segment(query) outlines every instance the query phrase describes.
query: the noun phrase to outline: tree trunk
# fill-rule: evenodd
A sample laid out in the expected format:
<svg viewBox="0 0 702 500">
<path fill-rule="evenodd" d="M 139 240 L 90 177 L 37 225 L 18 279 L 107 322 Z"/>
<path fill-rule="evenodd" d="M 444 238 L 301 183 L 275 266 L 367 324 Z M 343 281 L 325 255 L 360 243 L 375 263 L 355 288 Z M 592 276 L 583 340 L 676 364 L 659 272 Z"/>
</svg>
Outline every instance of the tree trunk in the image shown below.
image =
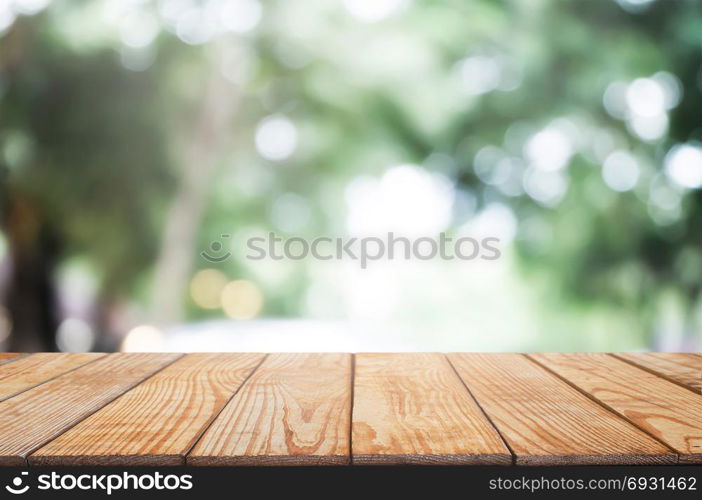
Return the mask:
<svg viewBox="0 0 702 500">
<path fill-rule="evenodd" d="M 184 296 L 191 270 L 193 258 L 193 246 L 205 207 L 211 179 L 231 134 L 230 123 L 239 99 L 239 89 L 223 77 L 220 66 L 220 57 L 214 57 L 212 65 L 211 74 L 204 94 L 200 114 L 194 122 L 194 127 L 190 135 L 191 139 L 182 155 L 183 161 L 179 184 L 166 216 L 159 257 L 156 263 L 152 287 L 151 320 L 160 325 L 170 325 L 181 321 Z"/>
<path fill-rule="evenodd" d="M 11 198 L 6 196 L 3 225 L 8 242 L 10 269 L 4 302 L 8 310 L 11 322 L 11 332 L 8 347 L 10 351 L 24 352 L 53 351 L 57 349 L 55 336 L 59 320 L 58 304 L 54 282 L 54 275 L 59 253 L 58 239 L 38 209 L 28 200 L 15 193 Z"/>
</svg>

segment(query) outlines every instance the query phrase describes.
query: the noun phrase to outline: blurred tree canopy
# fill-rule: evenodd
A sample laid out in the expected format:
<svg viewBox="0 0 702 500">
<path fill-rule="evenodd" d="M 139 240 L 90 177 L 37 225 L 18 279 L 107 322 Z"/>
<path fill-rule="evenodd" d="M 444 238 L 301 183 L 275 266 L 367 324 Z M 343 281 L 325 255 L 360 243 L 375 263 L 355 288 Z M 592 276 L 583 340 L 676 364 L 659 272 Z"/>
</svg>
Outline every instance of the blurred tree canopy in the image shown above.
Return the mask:
<svg viewBox="0 0 702 500">
<path fill-rule="evenodd" d="M 163 323 L 210 315 L 185 298 L 191 272 L 204 265 L 197 255 L 220 234 L 260 227 L 309 235 L 343 231 L 344 186 L 360 175 L 379 175 L 390 165 L 409 163 L 437 172 L 456 182 L 456 226 L 488 206 L 507 206 L 518 223 L 515 243 L 527 277 L 542 280 L 557 300 L 614 305 L 636 314 L 645 335 L 653 335 L 661 294 L 673 293 L 683 301 L 690 335 L 694 334 L 702 284 L 702 77 L 702 4 L 693 0 L 596 0 L 362 1 L 202 0 L 139 2 L 54 0 L 45 8 L 0 0 L 0 199 L 8 265 L 4 299 L 13 323 L 11 349 L 52 348 L 59 317 L 52 278 L 63 261 L 82 257 L 97 273 L 99 304 L 91 320 L 103 334 L 110 330 L 110 311 L 128 298 L 139 297 Z M 271 293 L 267 314 L 297 315 L 307 276 L 295 273 L 284 293 Z M 276 228 L 274 201 L 286 196 L 288 216 L 304 213 L 299 224 Z M 242 263 L 234 259 L 226 264 L 236 272 Z M 264 130 L 278 131 L 271 145 Z M 112 348 L 108 339 L 97 347 Z"/>
</svg>

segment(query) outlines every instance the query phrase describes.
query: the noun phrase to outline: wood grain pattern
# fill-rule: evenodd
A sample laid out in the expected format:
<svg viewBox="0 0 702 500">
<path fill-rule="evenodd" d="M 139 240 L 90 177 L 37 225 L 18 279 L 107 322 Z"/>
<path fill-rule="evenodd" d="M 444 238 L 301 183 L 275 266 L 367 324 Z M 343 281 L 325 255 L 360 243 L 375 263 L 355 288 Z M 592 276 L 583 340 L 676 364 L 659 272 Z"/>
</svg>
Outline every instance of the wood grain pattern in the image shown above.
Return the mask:
<svg viewBox="0 0 702 500">
<path fill-rule="evenodd" d="M 187 457 L 187 463 L 195 465 L 310 465 L 345 464 L 349 462 L 349 434 L 351 403 L 351 354 L 270 354 L 229 403 Z"/>
<path fill-rule="evenodd" d="M 8 362 L 23 356 L 23 354 L 19 353 L 6 353 L 2 352 L 4 353 L 0 353 L 0 365 L 1 365 Z"/>
<path fill-rule="evenodd" d="M 360 354 L 355 359 L 349 354 L 35 354 L 0 354 L 0 465 L 276 465 L 361 464 L 502 464 L 547 465 L 578 464 L 702 464 L 702 397 L 697 386 L 702 356 L 695 354 L 432 354 Z"/>
<path fill-rule="evenodd" d="M 596 400 L 676 450 L 680 455 L 680 462 L 689 463 L 702 463 L 702 398 L 688 390 L 606 354 L 600 353 L 591 354 L 537 354 L 531 355 L 535 360 L 589 394 Z"/>
<path fill-rule="evenodd" d="M 104 354 L 92 353 L 37 353 L 18 359 L 13 362 L 0 366 L 0 402 L 58 376 L 105 356 Z"/>
<path fill-rule="evenodd" d="M 443 355 L 428 353 L 415 354 L 359 354 L 356 358 L 353 421 L 353 462 L 360 464 L 511 464 L 511 454 Z"/>
<path fill-rule="evenodd" d="M 699 394 L 702 394 L 702 354 L 684 353 L 618 353 L 614 355 L 647 370 L 657 374 L 671 381 L 691 389 Z"/>
<path fill-rule="evenodd" d="M 678 457 L 670 450 L 629 423 L 605 409 L 522 355 L 516 354 L 450 354 L 449 358 L 479 403 L 497 427 L 515 454 L 517 464 L 530 465 L 601 464 L 654 464 L 675 463 Z"/>
<path fill-rule="evenodd" d="M 29 465 L 146 465 L 150 466 L 171 465 L 183 465 L 185 455 L 209 424 L 262 359 L 264 354 L 188 354 L 81 422 L 28 457 Z"/>
<path fill-rule="evenodd" d="M 177 354 L 163 354 L 120 353 L 107 356 L 0 403 L 0 465 L 25 465 L 27 455 L 105 405 L 132 387 L 179 357 Z"/>
</svg>

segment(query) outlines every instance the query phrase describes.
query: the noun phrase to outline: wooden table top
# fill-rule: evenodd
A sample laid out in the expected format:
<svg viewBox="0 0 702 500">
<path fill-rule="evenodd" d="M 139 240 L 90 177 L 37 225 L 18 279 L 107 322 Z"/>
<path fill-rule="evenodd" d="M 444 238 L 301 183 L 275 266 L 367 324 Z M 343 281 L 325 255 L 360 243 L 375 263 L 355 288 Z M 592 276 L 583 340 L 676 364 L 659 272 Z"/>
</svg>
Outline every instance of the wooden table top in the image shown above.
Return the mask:
<svg viewBox="0 0 702 500">
<path fill-rule="evenodd" d="M 118 353 L 0 354 L 0 465 L 221 465 L 478 464 L 511 465 L 614 464 L 702 464 L 702 354 L 463 354 L 408 353 L 394 354 Z"/>
</svg>

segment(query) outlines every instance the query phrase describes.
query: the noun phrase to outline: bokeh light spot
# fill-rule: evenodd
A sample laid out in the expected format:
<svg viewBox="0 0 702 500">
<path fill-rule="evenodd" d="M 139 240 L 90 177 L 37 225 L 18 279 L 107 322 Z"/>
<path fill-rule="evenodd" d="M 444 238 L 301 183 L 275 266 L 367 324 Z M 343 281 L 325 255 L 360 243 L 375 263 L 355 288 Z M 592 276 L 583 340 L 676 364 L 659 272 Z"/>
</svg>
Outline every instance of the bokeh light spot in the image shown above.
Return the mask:
<svg viewBox="0 0 702 500">
<path fill-rule="evenodd" d="M 562 171 L 544 171 L 530 167 L 525 171 L 523 182 L 524 191 L 533 199 L 537 202 L 548 207 L 553 207 L 560 203 L 566 192 L 568 187 L 568 179 Z"/>
<path fill-rule="evenodd" d="M 191 280 L 189 289 L 191 298 L 195 304 L 204 309 L 216 309 L 220 307 L 220 296 L 223 288 L 227 284 L 228 280 L 225 274 L 215 269 L 205 269 L 197 272 Z M 212 244 L 213 251 L 216 243 L 222 246 L 218 241 Z"/>
<path fill-rule="evenodd" d="M 423 168 L 416 165 L 407 164 L 390 168 L 380 180 L 367 177 L 358 178 L 346 188 L 346 198 L 348 209 L 348 227 L 351 234 L 359 236 L 376 235 L 392 232 L 408 237 L 416 237 L 436 234 L 445 229 L 451 221 L 455 190 L 452 181 L 442 174 L 429 172 Z"/>
<path fill-rule="evenodd" d="M 525 155 L 530 164 L 539 170 L 548 171 L 555 171 L 564 168 L 568 163 L 573 153 L 573 148 L 570 139 L 566 133 L 558 128 L 551 126 L 540 131 L 530 138 L 525 147 Z"/>
<path fill-rule="evenodd" d="M 458 63 L 458 70 L 463 89 L 468 93 L 474 95 L 478 95 L 487 93 L 497 89 L 500 85 L 502 80 L 501 75 L 502 72 L 500 64 L 496 58 L 485 55 L 476 55 L 467 58 Z"/>
<path fill-rule="evenodd" d="M 646 117 L 654 117 L 663 113 L 666 108 L 666 98 L 664 90 L 658 81 L 648 78 L 638 78 L 628 86 L 626 94 L 626 101 L 629 107 L 635 114 Z"/>
<path fill-rule="evenodd" d="M 388 17 L 396 12 L 406 3 L 405 0 L 343 0 L 343 4 L 349 13 L 360 21 L 371 23 L 376 22 Z"/>
<path fill-rule="evenodd" d="M 257 128 L 255 138 L 256 148 L 260 155 L 266 159 L 276 161 L 284 160 L 293 154 L 297 146 L 298 139 L 297 129 L 293 123 L 285 116 L 272 116 L 264 119 Z"/>
<path fill-rule="evenodd" d="M 228 283 L 223 289 L 221 293 L 221 306 L 229 318 L 240 320 L 247 320 L 256 317 L 261 311 L 263 307 L 263 296 L 261 291 L 257 285 L 250 281 L 246 280 L 236 280 Z"/>
<path fill-rule="evenodd" d="M 221 22 L 223 27 L 228 30 L 237 33 L 246 33 L 251 31 L 258 25 L 261 20 L 263 10 L 260 2 L 256 0 L 230 0 L 223 3 L 221 11 Z"/>
<path fill-rule="evenodd" d="M 603 164 L 602 171 L 602 175 L 605 182 L 611 189 L 620 192 L 631 190 L 636 186 L 640 175 L 640 168 L 635 158 L 627 151 L 620 150 L 612 153 L 607 157 Z"/>
<path fill-rule="evenodd" d="M 59 349 L 64 352 L 85 352 L 91 350 L 94 344 L 95 336 L 92 327 L 85 321 L 78 318 L 68 318 L 61 322 L 57 331 L 56 340 Z"/>
<path fill-rule="evenodd" d="M 165 338 L 163 332 L 154 326 L 148 325 L 140 325 L 130 330 L 124 339 L 121 346 L 122 352 L 158 352 L 162 351 L 165 343 Z"/>
<path fill-rule="evenodd" d="M 673 147 L 668 153 L 665 159 L 665 167 L 666 173 L 671 180 L 682 187 L 695 189 L 702 187 L 702 145 L 696 142 L 694 143 L 680 144 Z"/>
</svg>

